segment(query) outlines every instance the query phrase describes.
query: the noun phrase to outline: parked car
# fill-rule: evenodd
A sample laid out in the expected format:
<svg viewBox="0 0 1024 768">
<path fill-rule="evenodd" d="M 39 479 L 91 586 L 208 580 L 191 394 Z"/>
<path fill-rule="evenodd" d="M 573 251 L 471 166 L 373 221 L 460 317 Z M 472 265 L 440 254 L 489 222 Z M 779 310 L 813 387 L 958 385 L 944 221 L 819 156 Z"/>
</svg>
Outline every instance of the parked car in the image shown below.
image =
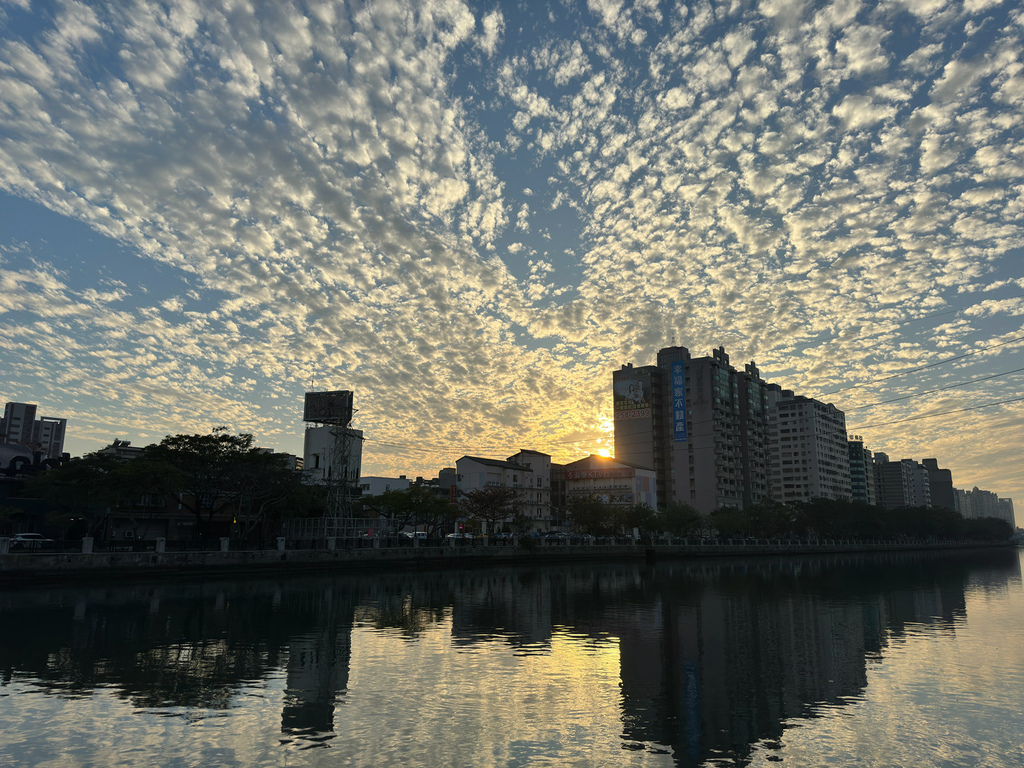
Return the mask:
<svg viewBox="0 0 1024 768">
<path fill-rule="evenodd" d="M 11 549 L 34 550 L 55 547 L 56 542 L 53 539 L 47 538 L 38 533 L 17 533 L 12 536 L 10 545 Z"/>
<path fill-rule="evenodd" d="M 446 538 L 451 539 L 473 539 L 474 537 L 472 533 L 449 533 Z"/>
</svg>

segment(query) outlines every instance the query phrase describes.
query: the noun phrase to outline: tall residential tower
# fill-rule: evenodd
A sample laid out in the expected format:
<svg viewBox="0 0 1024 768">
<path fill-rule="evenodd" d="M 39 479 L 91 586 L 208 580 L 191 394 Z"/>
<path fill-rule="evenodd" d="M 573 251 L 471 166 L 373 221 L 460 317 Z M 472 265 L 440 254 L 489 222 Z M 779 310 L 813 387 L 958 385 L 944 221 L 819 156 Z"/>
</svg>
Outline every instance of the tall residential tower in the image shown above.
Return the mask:
<svg viewBox="0 0 1024 768">
<path fill-rule="evenodd" d="M 627 364 L 613 374 L 616 459 L 656 471 L 658 500 L 662 503 L 680 502 L 690 504 L 703 514 L 724 506 L 742 507 L 757 503 L 769 495 L 767 451 L 765 428 L 766 386 L 753 362 L 740 372 L 731 366 L 725 348 L 719 347 L 709 357 L 693 358 L 685 347 L 669 347 L 659 351 L 656 366 L 633 367 Z"/>
</svg>

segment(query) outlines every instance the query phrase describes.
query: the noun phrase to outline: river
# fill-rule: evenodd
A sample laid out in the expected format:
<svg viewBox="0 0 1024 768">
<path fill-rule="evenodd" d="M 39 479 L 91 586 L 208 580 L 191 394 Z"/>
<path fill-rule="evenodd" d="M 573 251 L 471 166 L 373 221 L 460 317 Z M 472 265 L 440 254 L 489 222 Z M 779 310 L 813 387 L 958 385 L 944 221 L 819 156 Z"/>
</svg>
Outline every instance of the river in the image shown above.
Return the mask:
<svg viewBox="0 0 1024 768">
<path fill-rule="evenodd" d="M 673 561 L 311 577 L 307 576 L 0 589 L 0 766 L 538 766 L 1024 766 L 1024 602 L 1020 549 L 982 551 Z"/>
</svg>

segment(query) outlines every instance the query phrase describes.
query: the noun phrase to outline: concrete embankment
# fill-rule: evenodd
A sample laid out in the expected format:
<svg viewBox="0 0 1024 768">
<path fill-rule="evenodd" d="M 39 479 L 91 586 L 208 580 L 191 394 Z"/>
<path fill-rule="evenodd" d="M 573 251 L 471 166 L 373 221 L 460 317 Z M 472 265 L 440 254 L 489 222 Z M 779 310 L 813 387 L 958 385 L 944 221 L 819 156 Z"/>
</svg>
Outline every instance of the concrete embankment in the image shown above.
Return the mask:
<svg viewBox="0 0 1024 768">
<path fill-rule="evenodd" d="M 516 547 L 512 546 L 440 547 L 315 550 L 273 550 L 205 552 L 161 552 L 25 553 L 0 555 L 0 583 L 63 583 L 85 579 L 117 579 L 129 576 L 148 578 L 168 578 L 234 574 L 391 569 L 455 568 L 635 559 L 653 560 L 701 557 L 805 555 L 1005 547 L 1013 545 L 1005 543 L 947 542 L 870 542 L 838 541 L 813 544 L 776 544 L 772 543 L 671 545 L 663 544 Z"/>
</svg>

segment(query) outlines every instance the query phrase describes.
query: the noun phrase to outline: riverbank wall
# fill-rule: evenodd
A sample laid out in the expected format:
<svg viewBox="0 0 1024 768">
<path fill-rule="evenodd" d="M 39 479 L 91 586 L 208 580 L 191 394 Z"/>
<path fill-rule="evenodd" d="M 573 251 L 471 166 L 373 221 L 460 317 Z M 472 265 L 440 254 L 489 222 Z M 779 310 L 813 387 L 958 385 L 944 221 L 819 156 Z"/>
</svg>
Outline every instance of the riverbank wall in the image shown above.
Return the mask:
<svg viewBox="0 0 1024 768">
<path fill-rule="evenodd" d="M 651 561 L 685 558 L 754 556 L 780 556 L 1008 547 L 1013 543 L 900 541 L 896 542 L 837 541 L 816 543 L 744 543 L 676 544 L 503 546 L 370 548 L 322 550 L 274 550 L 195 552 L 16 553 L 0 555 L 0 586 L 15 583 L 66 583 L 71 581 L 134 578 L 169 578 L 279 573 L 458 568 L 637 559 Z"/>
</svg>

